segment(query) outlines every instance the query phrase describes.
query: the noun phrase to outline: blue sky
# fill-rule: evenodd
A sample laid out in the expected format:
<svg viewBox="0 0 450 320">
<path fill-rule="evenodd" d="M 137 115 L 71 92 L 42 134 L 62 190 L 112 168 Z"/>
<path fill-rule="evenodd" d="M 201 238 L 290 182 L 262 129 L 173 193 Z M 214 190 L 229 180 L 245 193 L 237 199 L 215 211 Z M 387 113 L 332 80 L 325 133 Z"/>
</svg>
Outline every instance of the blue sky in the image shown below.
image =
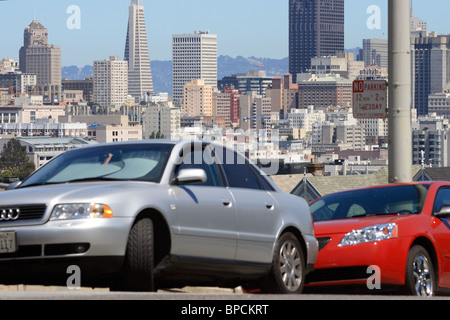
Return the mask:
<svg viewBox="0 0 450 320">
<path fill-rule="evenodd" d="M 144 0 L 151 60 L 171 60 L 171 34 L 191 33 L 197 30 L 206 30 L 218 35 L 219 55 L 283 58 L 288 56 L 288 0 Z M 18 60 L 18 52 L 23 43 L 23 30 L 36 17 L 49 30 L 49 42 L 62 48 L 64 66 L 72 65 L 83 66 L 95 60 L 102 60 L 112 55 L 116 55 L 123 58 L 127 24 L 129 0 L 8 0 L 0 2 L 0 57 L 9 57 Z M 362 38 L 387 38 L 387 0 L 345 0 L 345 44 L 346 48 L 362 46 Z M 450 34 L 450 25 L 448 21 L 450 12 L 450 0 L 414 0 L 414 15 L 428 21 L 429 29 L 442 34 Z M 372 4 L 380 8 L 381 27 L 372 30 L 367 27 L 367 21 L 371 15 L 366 12 Z M 80 8 L 80 29 L 69 29 L 66 22 L 72 15 L 66 11 L 73 4 Z"/>
</svg>

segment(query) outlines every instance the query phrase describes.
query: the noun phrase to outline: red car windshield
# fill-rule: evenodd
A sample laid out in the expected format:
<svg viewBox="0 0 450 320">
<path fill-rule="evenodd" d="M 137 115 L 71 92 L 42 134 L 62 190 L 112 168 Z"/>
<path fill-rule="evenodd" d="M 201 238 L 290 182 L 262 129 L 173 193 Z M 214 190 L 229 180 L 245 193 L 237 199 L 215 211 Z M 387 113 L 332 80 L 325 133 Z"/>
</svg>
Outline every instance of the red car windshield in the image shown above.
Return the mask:
<svg viewBox="0 0 450 320">
<path fill-rule="evenodd" d="M 332 194 L 323 197 L 312 203 L 310 207 L 315 222 L 350 218 L 377 215 L 406 214 L 414 214 L 421 213 L 428 193 L 429 185 L 416 184 L 418 185 L 407 185 L 389 186 L 374 188 L 361 189 Z"/>
</svg>

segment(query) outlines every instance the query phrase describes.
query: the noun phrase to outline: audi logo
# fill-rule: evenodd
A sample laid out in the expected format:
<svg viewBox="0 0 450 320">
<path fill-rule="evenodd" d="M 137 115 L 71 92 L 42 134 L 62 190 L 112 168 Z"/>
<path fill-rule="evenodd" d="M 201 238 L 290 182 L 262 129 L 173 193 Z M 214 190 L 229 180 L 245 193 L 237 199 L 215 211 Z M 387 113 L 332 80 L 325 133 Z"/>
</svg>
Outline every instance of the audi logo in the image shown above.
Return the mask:
<svg viewBox="0 0 450 320">
<path fill-rule="evenodd" d="M 14 221 L 18 219 L 20 215 L 20 209 L 16 208 L 17 209 L 0 209 L 0 221 Z"/>
</svg>

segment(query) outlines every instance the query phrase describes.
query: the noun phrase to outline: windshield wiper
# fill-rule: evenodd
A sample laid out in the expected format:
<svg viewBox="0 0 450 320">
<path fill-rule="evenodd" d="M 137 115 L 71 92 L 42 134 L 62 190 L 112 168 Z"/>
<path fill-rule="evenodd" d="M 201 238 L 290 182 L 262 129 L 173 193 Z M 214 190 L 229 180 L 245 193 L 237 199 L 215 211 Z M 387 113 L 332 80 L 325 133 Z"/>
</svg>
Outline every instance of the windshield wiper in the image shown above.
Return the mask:
<svg viewBox="0 0 450 320">
<path fill-rule="evenodd" d="M 379 214 L 375 213 L 367 213 L 365 214 L 355 215 L 347 218 L 356 218 L 363 217 L 376 216 L 387 215 L 383 213 Z"/>
<path fill-rule="evenodd" d="M 87 178 L 83 178 L 71 180 L 65 181 L 60 183 L 72 183 L 81 182 L 98 181 L 122 181 L 123 179 L 110 178 L 104 177 L 91 177 Z"/>
<path fill-rule="evenodd" d="M 31 187 L 39 186 L 48 185 L 60 184 L 62 182 L 41 182 L 37 183 L 29 184 L 22 185 L 24 184 L 19 185 L 16 189 L 26 188 Z"/>
</svg>

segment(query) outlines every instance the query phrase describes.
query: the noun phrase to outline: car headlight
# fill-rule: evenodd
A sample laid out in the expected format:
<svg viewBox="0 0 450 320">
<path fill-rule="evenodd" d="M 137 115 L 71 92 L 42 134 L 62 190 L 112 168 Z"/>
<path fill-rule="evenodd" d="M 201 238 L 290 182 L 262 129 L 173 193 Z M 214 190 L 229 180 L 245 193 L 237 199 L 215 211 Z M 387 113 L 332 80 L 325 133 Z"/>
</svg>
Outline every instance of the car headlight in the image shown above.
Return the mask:
<svg viewBox="0 0 450 320">
<path fill-rule="evenodd" d="M 340 247 L 354 245 L 371 242 L 386 240 L 398 237 L 398 225 L 394 223 L 390 223 L 388 224 L 382 224 L 351 231 L 352 232 L 347 233 L 339 245 Z"/>
<path fill-rule="evenodd" d="M 51 217 L 51 220 L 59 220 L 78 219 L 101 218 L 110 218 L 113 216 L 113 212 L 109 206 L 102 204 L 80 203 L 82 204 L 61 204 L 54 207 Z"/>
</svg>

